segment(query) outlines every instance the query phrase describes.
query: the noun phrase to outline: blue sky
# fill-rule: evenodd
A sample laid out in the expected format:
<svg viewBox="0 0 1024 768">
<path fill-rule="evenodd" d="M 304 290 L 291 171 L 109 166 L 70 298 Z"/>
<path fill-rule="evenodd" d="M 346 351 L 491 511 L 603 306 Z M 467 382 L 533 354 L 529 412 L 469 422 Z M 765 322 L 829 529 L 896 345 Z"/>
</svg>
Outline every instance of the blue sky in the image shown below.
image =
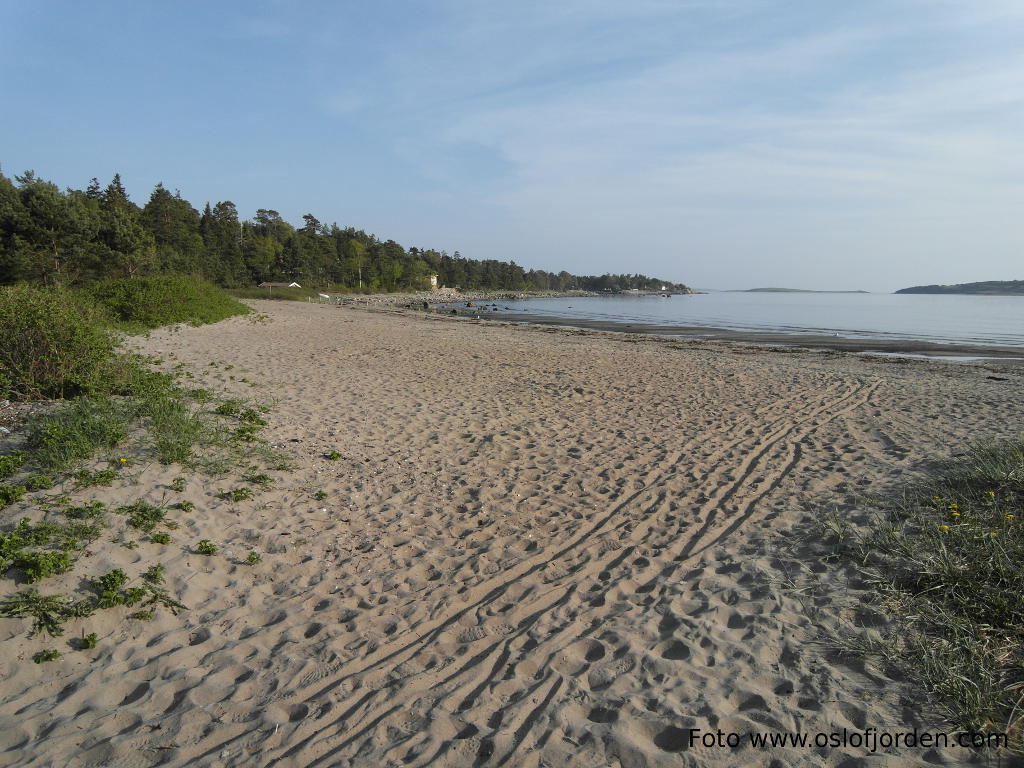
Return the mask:
<svg viewBox="0 0 1024 768">
<path fill-rule="evenodd" d="M 711 289 L 771 285 L 811 288 L 890 290 L 912 284 L 1024 278 L 1024 4 L 1017 0 L 864 0 L 860 2 L 744 0 L 622 0 L 375 2 L 0 2 L 0 169 L 9 176 L 30 169 L 62 186 L 84 187 L 93 175 L 105 183 L 116 170 L 140 205 L 159 181 L 195 204 L 231 199 L 245 218 L 268 206 L 296 224 L 306 212 L 404 243 L 572 272 L 639 271 Z"/>
</svg>

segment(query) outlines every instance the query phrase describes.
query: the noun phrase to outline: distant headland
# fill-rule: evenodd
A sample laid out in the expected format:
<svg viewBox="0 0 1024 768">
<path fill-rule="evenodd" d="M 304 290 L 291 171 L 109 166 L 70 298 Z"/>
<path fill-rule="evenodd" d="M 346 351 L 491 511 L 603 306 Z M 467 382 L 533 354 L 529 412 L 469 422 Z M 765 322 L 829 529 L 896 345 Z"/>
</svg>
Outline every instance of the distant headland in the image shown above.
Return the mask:
<svg viewBox="0 0 1024 768">
<path fill-rule="evenodd" d="M 990 281 L 945 285 L 934 285 L 914 286 L 895 291 L 896 294 L 956 294 L 979 295 L 1024 295 L 1024 280 L 1016 280 L 1014 281 Z"/>
</svg>

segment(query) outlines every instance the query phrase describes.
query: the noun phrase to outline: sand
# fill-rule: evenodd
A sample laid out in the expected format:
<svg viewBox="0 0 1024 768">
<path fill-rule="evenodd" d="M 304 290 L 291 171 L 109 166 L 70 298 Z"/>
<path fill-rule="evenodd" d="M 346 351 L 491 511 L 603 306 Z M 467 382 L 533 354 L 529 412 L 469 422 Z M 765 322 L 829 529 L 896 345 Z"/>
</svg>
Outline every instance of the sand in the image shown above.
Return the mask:
<svg viewBox="0 0 1024 768">
<path fill-rule="evenodd" d="M 216 495 L 238 481 L 138 464 L 131 483 L 72 492 L 74 498 L 195 502 L 159 559 L 188 611 L 147 622 L 126 620 L 121 608 L 69 625 L 69 636 L 95 630 L 101 643 L 93 652 L 72 651 L 65 640 L 27 639 L 28 621 L 0 619 L 0 764 L 23 766 L 841 766 L 961 765 L 974 759 L 965 750 L 899 747 L 873 755 L 854 746 L 754 748 L 690 744 L 689 731 L 763 733 L 952 730 L 901 681 L 831 653 L 825 635 L 872 632 L 885 620 L 858 607 L 862 582 L 820 556 L 813 521 L 828 513 L 857 517 L 856 494 L 899 487 L 934 457 L 947 456 L 970 437 L 1020 433 L 1020 368 L 867 358 L 822 351 L 769 351 L 737 346 L 300 303 L 254 302 L 266 319 L 236 318 L 211 326 L 157 332 L 135 345 L 172 363 L 182 362 L 198 381 L 273 405 L 265 437 L 293 457 L 295 470 L 273 472 L 274 487 L 237 504 Z M 119 566 L 134 574 L 155 561 L 154 544 L 130 550 L 104 540 L 74 578 Z M 62 660 L 36 666 L 29 659 L 42 646 L 65 650 Z M 193 554 L 189 546 L 203 537 L 222 546 L 212 558 Z M 187 474 L 185 494 L 170 491 L 171 478 Z M 253 567 L 239 562 L 251 548 L 263 556 Z M 28 505 L 4 509 L 4 521 L 16 520 Z"/>
</svg>

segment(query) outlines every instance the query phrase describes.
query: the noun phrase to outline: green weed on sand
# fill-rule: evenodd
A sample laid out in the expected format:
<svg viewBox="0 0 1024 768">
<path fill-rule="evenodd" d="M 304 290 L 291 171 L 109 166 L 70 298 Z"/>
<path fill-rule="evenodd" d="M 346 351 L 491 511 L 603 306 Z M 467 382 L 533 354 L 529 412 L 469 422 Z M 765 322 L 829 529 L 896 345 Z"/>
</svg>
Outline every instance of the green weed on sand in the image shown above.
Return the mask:
<svg viewBox="0 0 1024 768">
<path fill-rule="evenodd" d="M 854 650 L 879 660 L 884 666 L 913 676 L 934 693 L 952 721 L 967 730 L 1010 733 L 1011 745 L 1020 750 L 1024 715 L 1024 440 L 973 445 L 902 499 L 880 506 L 870 527 L 846 530 L 840 551 L 857 563 L 874 587 L 882 609 L 896 620 L 895 629 L 870 641 L 861 641 Z"/>
</svg>

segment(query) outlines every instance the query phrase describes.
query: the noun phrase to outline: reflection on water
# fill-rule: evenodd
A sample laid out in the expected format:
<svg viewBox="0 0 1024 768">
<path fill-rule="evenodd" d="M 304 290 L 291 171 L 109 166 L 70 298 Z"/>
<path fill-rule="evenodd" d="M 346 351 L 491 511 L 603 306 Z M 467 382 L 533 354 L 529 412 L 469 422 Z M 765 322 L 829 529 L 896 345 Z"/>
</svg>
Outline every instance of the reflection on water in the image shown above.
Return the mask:
<svg viewBox="0 0 1024 768">
<path fill-rule="evenodd" d="M 569 326 L 574 319 L 622 323 L 802 334 L 835 335 L 843 338 L 909 340 L 977 345 L 1024 346 L 1024 296 L 973 296 L 882 294 L 742 293 L 723 292 L 693 295 L 584 297 L 498 302 L 500 309 L 564 319 Z"/>
</svg>

